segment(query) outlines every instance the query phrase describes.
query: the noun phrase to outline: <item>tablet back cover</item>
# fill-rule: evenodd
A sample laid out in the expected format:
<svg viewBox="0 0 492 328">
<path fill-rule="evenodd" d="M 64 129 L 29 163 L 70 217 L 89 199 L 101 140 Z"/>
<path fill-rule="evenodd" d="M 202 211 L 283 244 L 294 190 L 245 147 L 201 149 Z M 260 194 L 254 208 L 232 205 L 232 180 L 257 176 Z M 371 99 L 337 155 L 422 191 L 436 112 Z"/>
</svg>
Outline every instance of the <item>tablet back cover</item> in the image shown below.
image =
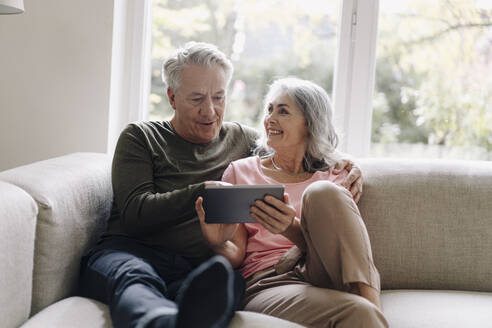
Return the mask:
<svg viewBox="0 0 492 328">
<path fill-rule="evenodd" d="M 205 211 L 207 223 L 233 223 L 258 222 L 250 217 L 250 206 L 254 204 L 255 200 L 262 199 L 268 194 L 282 200 L 283 199 L 284 185 L 234 185 L 232 186 L 211 186 L 205 188 L 205 192 L 203 206 Z"/>
</svg>

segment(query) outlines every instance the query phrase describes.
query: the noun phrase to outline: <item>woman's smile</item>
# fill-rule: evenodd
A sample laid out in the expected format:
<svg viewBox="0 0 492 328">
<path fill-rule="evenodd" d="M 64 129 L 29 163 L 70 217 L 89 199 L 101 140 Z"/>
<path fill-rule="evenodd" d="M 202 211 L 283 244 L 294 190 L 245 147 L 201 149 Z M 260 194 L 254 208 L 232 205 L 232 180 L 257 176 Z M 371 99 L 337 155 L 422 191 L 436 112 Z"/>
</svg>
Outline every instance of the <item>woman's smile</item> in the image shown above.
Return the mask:
<svg viewBox="0 0 492 328">
<path fill-rule="evenodd" d="M 283 131 L 274 129 L 268 129 L 268 134 L 269 136 L 274 135 L 272 136 L 279 135 L 283 134 Z"/>
</svg>

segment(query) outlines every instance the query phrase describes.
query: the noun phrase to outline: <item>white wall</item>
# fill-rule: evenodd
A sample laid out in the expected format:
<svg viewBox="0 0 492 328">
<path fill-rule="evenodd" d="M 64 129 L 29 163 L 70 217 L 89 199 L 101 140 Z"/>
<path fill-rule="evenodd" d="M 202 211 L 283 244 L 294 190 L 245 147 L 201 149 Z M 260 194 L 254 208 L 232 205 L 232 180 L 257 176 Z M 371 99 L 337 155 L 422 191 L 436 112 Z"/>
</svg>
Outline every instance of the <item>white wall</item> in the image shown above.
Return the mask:
<svg viewBox="0 0 492 328">
<path fill-rule="evenodd" d="M 106 152 L 107 147 L 110 91 L 113 14 L 114 0 L 24 0 L 25 13 L 18 15 L 0 15 L 0 171 L 5 169 L 64 154 L 79 151 Z"/>
</svg>

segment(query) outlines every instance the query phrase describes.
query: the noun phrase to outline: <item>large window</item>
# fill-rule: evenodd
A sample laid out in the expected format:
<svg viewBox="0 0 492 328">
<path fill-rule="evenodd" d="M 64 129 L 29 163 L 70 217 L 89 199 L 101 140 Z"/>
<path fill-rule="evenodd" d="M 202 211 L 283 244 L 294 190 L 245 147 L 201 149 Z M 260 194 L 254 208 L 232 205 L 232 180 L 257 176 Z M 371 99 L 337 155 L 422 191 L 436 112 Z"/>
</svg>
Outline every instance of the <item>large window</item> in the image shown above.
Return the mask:
<svg viewBox="0 0 492 328">
<path fill-rule="evenodd" d="M 215 44 L 232 59 L 235 69 L 229 92 L 226 119 L 240 122 L 257 127 L 263 116 L 262 100 L 268 86 L 275 78 L 293 75 L 315 81 L 331 93 L 332 86 L 337 35 L 338 0 L 326 0 L 322 1 L 310 0 L 273 1 L 257 0 L 244 1 L 236 0 L 220 0 L 201 1 L 197 0 L 179 1 L 154 0 L 152 30 L 153 37 L 152 56 L 152 87 L 150 99 L 151 108 L 150 119 L 168 119 L 172 114 L 161 78 L 161 62 L 176 48 L 191 40 L 208 42 Z"/>
<path fill-rule="evenodd" d="M 150 119 L 169 119 L 172 114 L 161 78 L 161 62 L 176 48 L 191 40 L 210 42 L 217 45 L 233 60 L 235 72 L 230 86 L 226 118 L 257 127 L 262 119 L 262 99 L 268 86 L 275 78 L 293 75 L 312 80 L 323 86 L 333 97 L 335 110 L 334 121 L 342 138 L 341 149 L 357 156 L 470 159 L 492 160 L 492 0 L 292 0 L 288 1 L 272 0 L 205 0 L 154 0 L 152 7 L 152 82 L 150 100 Z"/>
<path fill-rule="evenodd" d="M 377 48 L 376 83 L 373 104 L 372 136 L 371 155 L 376 156 L 427 158 L 476 159 L 492 160 L 492 1 L 458 0 L 380 0 L 379 35 Z"/>
</svg>

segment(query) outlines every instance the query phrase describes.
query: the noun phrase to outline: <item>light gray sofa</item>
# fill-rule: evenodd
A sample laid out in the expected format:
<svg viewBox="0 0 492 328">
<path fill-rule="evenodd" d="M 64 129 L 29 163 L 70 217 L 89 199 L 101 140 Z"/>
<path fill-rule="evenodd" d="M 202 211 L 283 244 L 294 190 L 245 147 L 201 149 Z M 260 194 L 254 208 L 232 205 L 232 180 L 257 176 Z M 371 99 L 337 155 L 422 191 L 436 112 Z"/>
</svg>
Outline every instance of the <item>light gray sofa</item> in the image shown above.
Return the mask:
<svg viewBox="0 0 492 328">
<path fill-rule="evenodd" d="M 391 327 L 399 328 L 416 327 L 492 327 L 492 162 L 374 160 L 360 160 L 365 178 L 364 193 L 359 205 L 371 238 L 375 260 L 382 278 L 382 307 Z M 106 306 L 96 301 L 74 296 L 81 254 L 95 241 L 104 228 L 112 200 L 110 177 L 110 156 L 92 153 L 76 153 L 0 172 L 0 327 L 111 327 L 111 320 Z M 300 327 L 286 321 L 246 311 L 237 311 L 230 327 Z"/>
</svg>

